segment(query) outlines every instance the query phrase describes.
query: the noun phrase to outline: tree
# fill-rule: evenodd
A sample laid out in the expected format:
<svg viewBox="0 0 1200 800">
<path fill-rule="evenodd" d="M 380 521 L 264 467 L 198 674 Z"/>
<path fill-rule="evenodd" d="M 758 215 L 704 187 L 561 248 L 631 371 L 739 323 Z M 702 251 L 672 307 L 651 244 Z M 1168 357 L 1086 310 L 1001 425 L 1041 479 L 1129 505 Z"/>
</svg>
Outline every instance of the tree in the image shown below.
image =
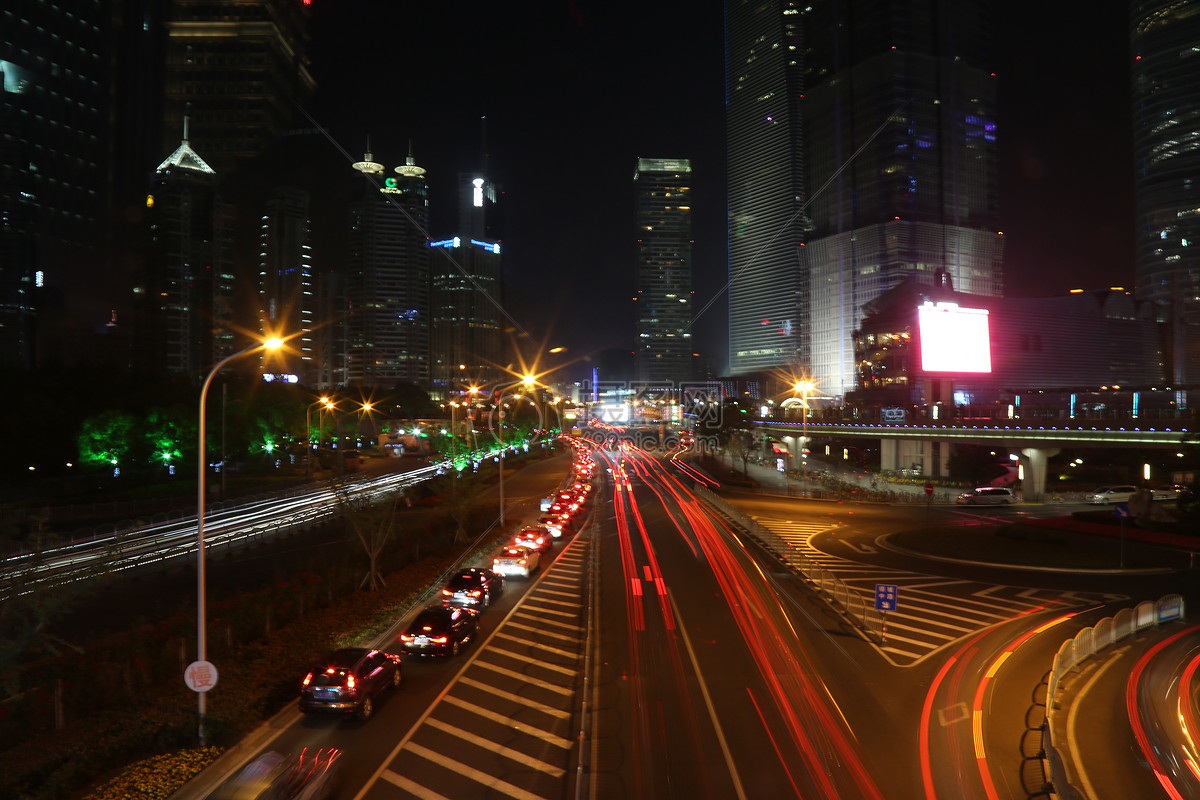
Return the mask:
<svg viewBox="0 0 1200 800">
<path fill-rule="evenodd" d="M 373 591 L 386 586 L 379 564 L 381 555 L 393 536 L 393 521 L 396 508 L 403 491 L 392 492 L 383 500 L 353 493 L 351 485 L 345 481 L 335 481 L 332 485 L 341 513 L 361 545 L 368 561 L 367 571 L 359 585 Z"/>
<path fill-rule="evenodd" d="M 102 463 L 117 466 L 128 458 L 132 449 L 135 435 L 136 419 L 131 413 L 114 410 L 107 410 L 84 420 L 81 425 L 78 441 L 78 446 L 81 460 L 85 462 Z"/>
</svg>

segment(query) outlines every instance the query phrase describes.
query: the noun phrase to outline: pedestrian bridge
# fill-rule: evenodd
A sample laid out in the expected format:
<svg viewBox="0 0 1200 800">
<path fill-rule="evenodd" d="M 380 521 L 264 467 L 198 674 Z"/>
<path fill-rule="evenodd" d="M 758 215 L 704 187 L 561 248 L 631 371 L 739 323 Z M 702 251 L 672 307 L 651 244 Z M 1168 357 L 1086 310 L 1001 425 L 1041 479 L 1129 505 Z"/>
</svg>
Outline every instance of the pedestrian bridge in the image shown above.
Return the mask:
<svg viewBox="0 0 1200 800">
<path fill-rule="evenodd" d="M 756 429 L 785 443 L 793 459 L 800 455 L 800 444 L 803 439 L 834 437 L 841 439 L 860 437 L 879 440 L 881 444 L 881 470 L 898 470 L 919 463 L 925 475 L 946 476 L 951 443 L 999 446 L 1017 452 L 1024 472 L 1023 495 L 1026 501 L 1040 501 L 1046 491 L 1046 460 L 1064 448 L 1128 448 L 1176 450 L 1194 433 L 1181 420 L 1155 421 L 1144 426 L 1133 420 L 1110 424 L 1094 421 L 1060 424 L 1021 424 L 1016 421 L 983 421 L 957 420 L 945 422 L 820 421 L 755 419 Z"/>
</svg>

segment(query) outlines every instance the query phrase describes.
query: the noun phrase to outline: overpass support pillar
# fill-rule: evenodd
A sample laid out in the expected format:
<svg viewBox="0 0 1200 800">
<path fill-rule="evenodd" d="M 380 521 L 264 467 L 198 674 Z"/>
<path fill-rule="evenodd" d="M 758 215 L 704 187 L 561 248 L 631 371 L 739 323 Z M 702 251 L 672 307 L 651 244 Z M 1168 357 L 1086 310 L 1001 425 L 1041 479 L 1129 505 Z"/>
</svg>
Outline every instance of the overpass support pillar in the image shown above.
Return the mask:
<svg viewBox="0 0 1200 800">
<path fill-rule="evenodd" d="M 921 439 L 881 439 L 881 470 L 915 470 L 918 474 L 937 477 L 948 476 L 948 462 L 951 446 L 949 441 Z"/>
<path fill-rule="evenodd" d="M 1025 448 L 1020 451 L 1019 462 L 1023 470 L 1022 491 L 1022 499 L 1026 502 L 1043 502 L 1046 490 L 1047 462 L 1049 458 L 1060 453 L 1060 448 Z"/>
<path fill-rule="evenodd" d="M 895 471 L 900 469 L 899 460 L 898 442 L 895 439 L 885 438 L 880 440 L 880 471 Z"/>
</svg>

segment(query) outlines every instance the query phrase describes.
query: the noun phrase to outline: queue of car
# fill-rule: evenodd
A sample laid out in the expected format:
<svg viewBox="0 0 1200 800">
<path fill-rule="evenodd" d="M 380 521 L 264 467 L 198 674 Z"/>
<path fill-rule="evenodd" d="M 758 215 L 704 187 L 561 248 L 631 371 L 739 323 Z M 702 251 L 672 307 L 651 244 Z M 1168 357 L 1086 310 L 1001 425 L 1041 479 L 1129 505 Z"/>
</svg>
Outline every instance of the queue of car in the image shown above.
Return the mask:
<svg viewBox="0 0 1200 800">
<path fill-rule="evenodd" d="M 478 636 L 478 615 L 503 593 L 508 576 L 530 577 L 540 569 L 542 556 L 550 553 L 565 531 L 573 531 L 591 490 L 590 478 L 595 465 L 587 449 L 573 441 L 577 453 L 569 481 L 549 499 L 549 510 L 536 524 L 524 527 L 493 557 L 491 567 L 468 567 L 455 572 L 440 590 L 440 602 L 423 608 L 399 637 L 399 650 L 407 656 L 454 656 Z M 368 648 L 342 648 L 331 653 L 314 665 L 301 683 L 299 708 L 304 713 L 326 712 L 370 719 L 383 692 L 399 687 L 403 680 L 402 655 Z"/>
</svg>

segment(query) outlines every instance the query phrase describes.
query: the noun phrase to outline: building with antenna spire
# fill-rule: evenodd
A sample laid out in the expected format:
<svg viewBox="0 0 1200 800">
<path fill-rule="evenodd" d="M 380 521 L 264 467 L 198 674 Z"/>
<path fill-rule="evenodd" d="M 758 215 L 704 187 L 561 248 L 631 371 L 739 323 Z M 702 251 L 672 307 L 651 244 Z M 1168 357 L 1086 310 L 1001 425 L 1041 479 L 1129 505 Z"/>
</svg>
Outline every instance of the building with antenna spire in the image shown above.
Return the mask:
<svg viewBox="0 0 1200 800">
<path fill-rule="evenodd" d="M 136 369 L 185 375 L 197 383 L 212 365 L 234 352 L 233 319 L 234 272 L 232 250 L 234 208 L 221 199 L 217 174 L 189 144 L 188 118 L 183 119 L 183 141 L 156 169 L 152 188 L 146 199 L 148 246 L 146 256 L 135 274 L 133 287 L 134 363 Z"/>
<path fill-rule="evenodd" d="M 404 164 L 394 169 L 394 177 L 386 175 L 386 167 L 369 152 L 352 167 L 362 174 L 359 196 L 350 206 L 349 245 L 345 277 L 349 314 L 346 325 L 347 378 L 351 384 L 389 388 L 410 382 L 428 391 L 430 380 L 430 254 L 427 242 L 429 207 L 426 171 L 415 163 L 410 147 Z"/>
</svg>

